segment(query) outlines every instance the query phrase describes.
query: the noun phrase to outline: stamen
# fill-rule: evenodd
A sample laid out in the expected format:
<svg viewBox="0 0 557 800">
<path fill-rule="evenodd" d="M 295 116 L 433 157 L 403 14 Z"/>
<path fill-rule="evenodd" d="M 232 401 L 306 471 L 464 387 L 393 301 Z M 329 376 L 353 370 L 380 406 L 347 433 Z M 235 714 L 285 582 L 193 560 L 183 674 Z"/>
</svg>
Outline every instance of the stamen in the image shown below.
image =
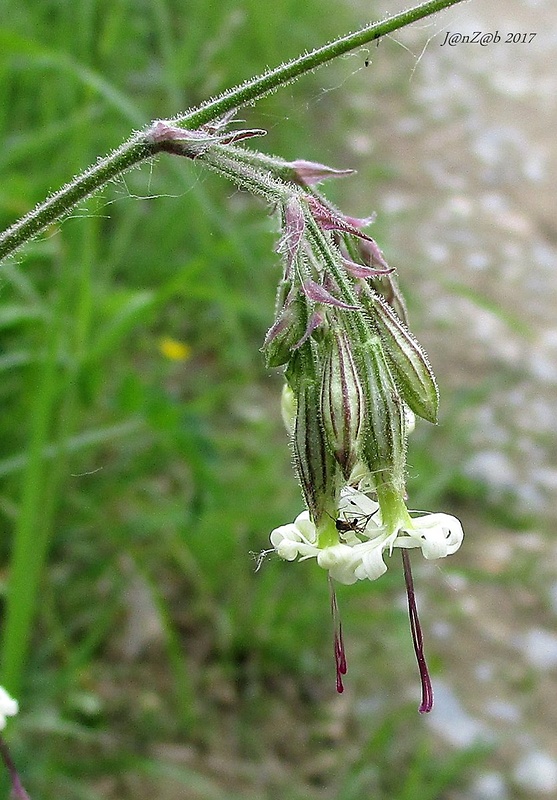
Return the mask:
<svg viewBox="0 0 557 800">
<path fill-rule="evenodd" d="M 0 736 L 0 757 L 7 769 L 10 776 L 12 787 L 12 795 L 14 799 L 21 800 L 31 800 L 21 783 L 17 770 L 5 741 Z"/>
<path fill-rule="evenodd" d="M 338 693 L 343 693 L 344 687 L 342 677 L 347 671 L 347 665 L 342 633 L 342 626 L 340 620 L 338 605 L 335 591 L 333 581 L 330 576 L 328 578 L 334 630 L 334 652 L 336 671 L 336 688 Z"/>
<path fill-rule="evenodd" d="M 432 710 L 434 697 L 429 673 L 425 657 L 423 646 L 423 637 L 419 621 L 409 555 L 407 549 L 401 549 L 406 587 L 411 632 L 413 644 L 420 674 L 422 693 L 421 703 L 419 707 L 419 713 L 427 713 Z"/>
</svg>

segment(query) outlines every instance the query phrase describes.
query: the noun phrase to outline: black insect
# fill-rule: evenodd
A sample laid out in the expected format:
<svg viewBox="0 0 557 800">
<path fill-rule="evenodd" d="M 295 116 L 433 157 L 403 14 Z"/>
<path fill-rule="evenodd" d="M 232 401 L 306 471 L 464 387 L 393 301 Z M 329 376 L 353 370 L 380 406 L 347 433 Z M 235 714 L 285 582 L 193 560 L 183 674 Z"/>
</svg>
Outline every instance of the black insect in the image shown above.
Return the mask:
<svg viewBox="0 0 557 800">
<path fill-rule="evenodd" d="M 373 516 L 373 514 L 364 515 L 356 516 L 350 519 L 345 519 L 337 518 L 335 521 L 335 527 L 339 533 L 346 533 L 350 531 L 357 533 L 364 533 L 366 527 Z"/>
</svg>

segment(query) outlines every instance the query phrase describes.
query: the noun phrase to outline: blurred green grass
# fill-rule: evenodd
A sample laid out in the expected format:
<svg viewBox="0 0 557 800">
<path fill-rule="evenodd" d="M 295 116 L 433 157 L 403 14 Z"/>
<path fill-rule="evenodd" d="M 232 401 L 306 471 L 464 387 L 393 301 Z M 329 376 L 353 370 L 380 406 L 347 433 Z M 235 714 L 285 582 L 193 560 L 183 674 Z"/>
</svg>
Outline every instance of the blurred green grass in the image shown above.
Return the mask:
<svg viewBox="0 0 557 800">
<path fill-rule="evenodd" d="M 288 568 L 270 559 L 256 574 L 250 554 L 266 547 L 268 531 L 297 514 L 300 503 L 278 410 L 281 377 L 265 373 L 258 349 L 271 319 L 278 270 L 273 225 L 263 207 L 194 165 L 163 159 L 128 174 L 0 268 L 0 383 L 1 575 L 4 604 L 3 679 L 21 699 L 22 716 L 12 727 L 11 742 L 31 795 L 44 798 L 263 798 L 442 798 L 475 753 L 438 759 L 414 709 L 399 702 L 363 718 L 332 696 L 334 679 L 326 581 L 313 570 Z M 256 0 L 220 2 L 49 1 L 12 3 L 0 29 L 0 224 L 2 228 L 148 120 L 172 115 L 251 75 L 364 22 L 352 10 L 331 2 L 275 0 L 271 9 Z M 320 96 L 324 73 L 334 86 L 334 67 L 275 94 L 244 114 L 250 123 L 270 128 L 265 147 L 284 156 L 333 161 L 342 139 L 343 100 L 341 92 Z M 389 655 L 413 664 L 404 613 L 391 607 L 396 577 L 341 595 L 347 636 L 373 641 L 373 665 L 353 659 L 354 684 L 369 693 L 395 691 Z M 159 344 L 165 336 L 188 345 L 191 354 L 184 362 L 166 359 Z M 446 472 L 437 493 L 452 483 Z M 6 593 L 10 560 L 10 602 Z"/>
</svg>

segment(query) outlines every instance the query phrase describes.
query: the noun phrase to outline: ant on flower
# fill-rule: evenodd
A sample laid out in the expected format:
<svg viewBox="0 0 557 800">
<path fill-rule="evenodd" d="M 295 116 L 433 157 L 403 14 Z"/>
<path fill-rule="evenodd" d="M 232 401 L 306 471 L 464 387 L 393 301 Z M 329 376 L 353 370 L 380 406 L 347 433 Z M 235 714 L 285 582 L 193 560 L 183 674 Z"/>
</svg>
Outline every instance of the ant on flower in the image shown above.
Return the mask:
<svg viewBox="0 0 557 800">
<path fill-rule="evenodd" d="M 366 515 L 358 515 L 348 519 L 337 518 L 335 521 L 336 530 L 341 534 L 351 532 L 363 534 L 369 522 L 375 514 L 371 513 Z"/>
</svg>

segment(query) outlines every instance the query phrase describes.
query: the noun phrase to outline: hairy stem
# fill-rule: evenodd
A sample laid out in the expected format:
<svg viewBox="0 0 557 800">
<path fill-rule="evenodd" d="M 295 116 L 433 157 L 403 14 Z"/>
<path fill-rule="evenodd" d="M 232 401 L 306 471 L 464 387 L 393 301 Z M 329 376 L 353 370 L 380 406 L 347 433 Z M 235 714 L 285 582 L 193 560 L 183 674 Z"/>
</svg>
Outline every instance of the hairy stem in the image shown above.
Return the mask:
<svg viewBox="0 0 557 800">
<path fill-rule="evenodd" d="M 190 127 L 195 127 L 217 118 L 227 112 L 252 102 L 299 77 L 303 74 L 316 68 L 348 52 L 371 42 L 385 35 L 462 1 L 463 0 L 427 0 L 429 1 L 377 23 L 372 24 L 314 50 L 226 92 L 222 96 L 206 102 L 194 111 L 175 118 L 175 124 L 186 124 Z"/>
<path fill-rule="evenodd" d="M 197 108 L 176 117 L 173 121 L 175 125 L 194 129 L 244 105 L 254 102 L 265 95 L 341 55 L 358 48 L 396 30 L 457 3 L 463 0 L 429 0 L 420 5 L 343 37 L 274 69 L 241 85 L 229 90 L 219 97 L 208 101 Z M 10 254 L 50 225 L 67 214 L 81 201 L 133 166 L 153 156 L 163 148 L 148 137 L 148 129 L 134 135 L 120 147 L 75 178 L 26 215 L 0 234 L 0 259 Z"/>
</svg>

